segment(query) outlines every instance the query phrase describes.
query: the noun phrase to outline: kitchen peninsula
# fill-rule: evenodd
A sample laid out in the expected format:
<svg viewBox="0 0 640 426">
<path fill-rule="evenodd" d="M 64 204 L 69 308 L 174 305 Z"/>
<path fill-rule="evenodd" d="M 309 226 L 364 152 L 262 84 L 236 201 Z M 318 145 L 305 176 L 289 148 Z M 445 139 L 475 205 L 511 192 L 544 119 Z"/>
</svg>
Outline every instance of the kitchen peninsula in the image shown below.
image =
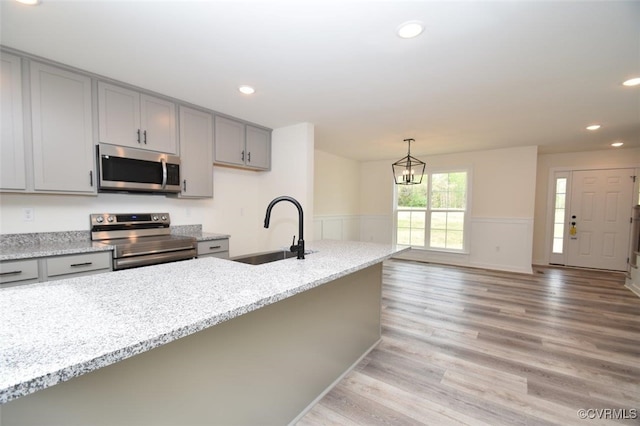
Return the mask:
<svg viewBox="0 0 640 426">
<path fill-rule="evenodd" d="M 312 253 L 304 260 L 290 259 L 254 266 L 217 258 L 204 258 L 0 290 L 0 403 L 0 423 L 4 426 L 16 424 L 135 424 L 139 425 L 210 424 L 285 424 L 293 421 L 380 340 L 382 262 L 400 250 L 392 245 L 339 241 L 318 241 L 307 244 Z"/>
</svg>

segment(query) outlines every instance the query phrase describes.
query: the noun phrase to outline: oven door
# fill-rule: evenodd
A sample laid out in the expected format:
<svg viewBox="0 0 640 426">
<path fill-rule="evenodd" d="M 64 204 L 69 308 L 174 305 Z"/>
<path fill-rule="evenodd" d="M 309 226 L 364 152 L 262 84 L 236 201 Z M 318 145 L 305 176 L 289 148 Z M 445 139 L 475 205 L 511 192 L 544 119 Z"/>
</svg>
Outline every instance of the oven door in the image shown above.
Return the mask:
<svg viewBox="0 0 640 426">
<path fill-rule="evenodd" d="M 159 252 L 151 254 L 144 254 L 120 258 L 113 258 L 113 269 L 118 270 L 131 268 L 158 264 L 190 259 L 195 258 L 197 254 L 196 249 L 184 250 L 163 252 Z"/>
<path fill-rule="evenodd" d="M 197 242 L 195 238 L 183 236 L 164 235 L 162 236 L 154 236 L 134 238 L 128 238 L 113 240 L 106 240 L 102 243 L 113 245 L 115 248 L 113 254 L 113 262 L 114 270 L 150 265 L 194 258 L 197 256 Z"/>
<path fill-rule="evenodd" d="M 180 192 L 180 161 L 179 157 L 166 154 L 138 150 L 131 148 L 100 144 L 97 148 L 97 156 L 99 171 L 99 191 L 104 192 L 118 191 L 123 192 L 141 192 L 174 193 Z"/>
</svg>

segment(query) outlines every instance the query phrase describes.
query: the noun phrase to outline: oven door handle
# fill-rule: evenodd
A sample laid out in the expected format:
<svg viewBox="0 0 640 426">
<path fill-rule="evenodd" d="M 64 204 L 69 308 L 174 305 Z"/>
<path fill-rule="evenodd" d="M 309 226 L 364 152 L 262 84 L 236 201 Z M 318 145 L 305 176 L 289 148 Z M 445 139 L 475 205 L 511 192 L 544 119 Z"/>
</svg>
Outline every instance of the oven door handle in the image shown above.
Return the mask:
<svg viewBox="0 0 640 426">
<path fill-rule="evenodd" d="M 166 187 L 167 179 L 167 167 L 166 163 L 164 159 L 161 160 L 162 168 L 162 187 L 163 189 Z"/>
</svg>

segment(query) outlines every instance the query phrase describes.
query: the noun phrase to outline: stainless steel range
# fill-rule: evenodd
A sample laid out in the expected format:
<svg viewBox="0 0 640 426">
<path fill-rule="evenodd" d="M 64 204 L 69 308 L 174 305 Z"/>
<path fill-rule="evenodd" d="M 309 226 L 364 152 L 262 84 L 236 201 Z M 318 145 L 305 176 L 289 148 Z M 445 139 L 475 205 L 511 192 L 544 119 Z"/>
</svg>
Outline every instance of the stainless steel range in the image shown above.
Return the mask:
<svg viewBox="0 0 640 426">
<path fill-rule="evenodd" d="M 103 213 L 90 215 L 91 229 L 91 239 L 96 242 L 115 246 L 113 257 L 113 269 L 117 270 L 188 259 L 196 257 L 197 251 L 197 243 L 196 238 L 170 234 L 170 217 L 168 213 L 120 214 Z"/>
</svg>

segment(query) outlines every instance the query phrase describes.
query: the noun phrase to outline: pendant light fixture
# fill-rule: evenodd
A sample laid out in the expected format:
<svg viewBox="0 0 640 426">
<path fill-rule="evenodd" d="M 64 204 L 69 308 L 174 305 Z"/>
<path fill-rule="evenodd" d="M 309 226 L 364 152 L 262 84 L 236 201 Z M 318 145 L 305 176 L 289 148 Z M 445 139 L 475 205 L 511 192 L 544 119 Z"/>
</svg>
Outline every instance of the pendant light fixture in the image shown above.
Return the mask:
<svg viewBox="0 0 640 426">
<path fill-rule="evenodd" d="M 408 143 L 408 155 L 392 164 L 392 169 L 396 185 L 407 185 L 420 184 L 425 170 L 426 163 L 423 162 L 416 158 L 411 156 L 410 149 L 410 143 L 416 141 L 413 139 L 404 139 L 404 141 Z"/>
</svg>

